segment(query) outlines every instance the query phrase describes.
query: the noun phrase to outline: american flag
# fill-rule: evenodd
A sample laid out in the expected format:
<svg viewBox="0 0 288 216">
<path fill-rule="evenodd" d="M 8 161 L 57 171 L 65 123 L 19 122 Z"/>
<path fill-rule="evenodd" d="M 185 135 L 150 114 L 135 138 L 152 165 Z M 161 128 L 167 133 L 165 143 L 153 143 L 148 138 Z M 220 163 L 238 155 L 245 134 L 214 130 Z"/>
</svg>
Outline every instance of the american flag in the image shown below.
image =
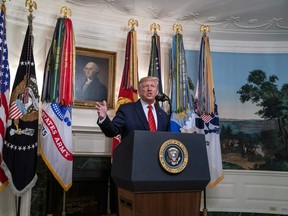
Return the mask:
<svg viewBox="0 0 288 216">
<path fill-rule="evenodd" d="M 8 116 L 8 107 L 10 91 L 10 73 L 8 59 L 8 51 L 6 37 L 6 26 L 5 13 L 5 9 L 1 8 L 0 25 L 0 82 L 1 88 L 0 109 L 0 137 L 1 135 L 0 142 L 0 165 L 2 162 L 2 153 L 4 137 L 6 129 L 6 127 Z M 8 183 L 7 178 L 2 169 L 1 167 L 0 169 L 0 192 Z"/>
<path fill-rule="evenodd" d="M 203 113 L 201 116 L 201 118 L 205 123 L 209 123 L 210 122 L 212 118 L 210 114 Z"/>
</svg>

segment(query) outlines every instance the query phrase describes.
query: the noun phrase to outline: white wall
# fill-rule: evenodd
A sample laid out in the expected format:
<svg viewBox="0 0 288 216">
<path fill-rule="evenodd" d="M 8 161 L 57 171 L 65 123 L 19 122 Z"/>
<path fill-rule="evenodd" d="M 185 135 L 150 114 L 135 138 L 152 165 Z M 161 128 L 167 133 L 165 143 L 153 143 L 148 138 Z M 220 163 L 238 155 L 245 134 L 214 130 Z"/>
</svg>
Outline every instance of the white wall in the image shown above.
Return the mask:
<svg viewBox="0 0 288 216">
<path fill-rule="evenodd" d="M 206 207 L 210 212 L 214 211 L 227 212 L 247 212 L 277 214 L 288 215 L 288 173 L 286 172 L 251 171 L 243 170 L 224 170 L 224 180 L 215 187 L 213 188 L 207 188 L 207 203 Z"/>
<path fill-rule="evenodd" d="M 288 173 L 275 172 L 245 171 L 224 170 L 224 180 L 214 188 L 207 190 L 207 205 L 208 211 L 239 212 L 254 212 L 288 214 Z M 116 17 L 108 13 L 110 17 L 97 16 L 97 14 L 87 14 L 83 9 L 68 4 L 72 11 L 72 20 L 74 28 L 76 46 L 117 52 L 115 92 L 114 99 L 117 100 L 124 62 L 124 58 L 127 32 L 131 29 L 126 24 L 131 17 L 120 15 Z M 44 0 L 38 3 L 38 9 L 33 12 L 35 17 L 33 34 L 35 38 L 34 49 L 34 57 L 36 64 L 36 73 L 39 91 L 41 92 L 44 66 L 57 18 L 60 16 L 61 1 L 51 0 Z M 79 109 L 73 108 L 74 153 L 79 154 L 102 155 L 109 155 L 111 150 L 111 141 L 103 136 L 96 124 L 97 114 L 93 109 Z M 164 83 L 168 83 L 169 69 L 169 50 L 173 33 L 172 23 L 149 19 L 142 20 L 138 17 L 132 17 L 138 20 L 140 26 L 136 28 L 138 39 L 139 77 L 146 76 L 149 65 L 150 43 L 151 36 L 150 25 L 154 22 L 160 24 L 162 30 L 158 32 L 161 38 L 162 66 L 164 92 L 168 92 L 169 87 Z M 10 67 L 11 71 L 11 87 L 13 84 L 27 26 L 27 12 L 22 1 L 6 2 L 7 10 L 7 31 Z M 211 51 L 246 52 L 287 52 L 288 43 L 264 42 L 218 41 L 213 40 L 213 33 L 210 34 Z M 199 49 L 201 34 L 198 30 L 187 27 L 189 33 L 183 31 L 185 49 Z M 0 195 L 0 216 L 13 215 L 13 198 L 7 195 L 10 190 L 6 188 Z M 29 197 L 27 207 L 25 215 L 29 215 Z M 109 111 L 110 116 L 114 116 L 114 110 Z"/>
</svg>

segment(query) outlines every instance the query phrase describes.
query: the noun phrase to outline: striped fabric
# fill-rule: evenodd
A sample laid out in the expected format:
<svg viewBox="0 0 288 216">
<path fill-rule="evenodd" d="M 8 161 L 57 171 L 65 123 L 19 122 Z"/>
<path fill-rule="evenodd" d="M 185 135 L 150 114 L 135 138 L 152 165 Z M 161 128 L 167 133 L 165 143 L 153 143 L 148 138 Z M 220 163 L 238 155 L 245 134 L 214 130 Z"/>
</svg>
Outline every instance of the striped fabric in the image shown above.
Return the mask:
<svg viewBox="0 0 288 216">
<path fill-rule="evenodd" d="M 6 26 L 5 11 L 5 7 L 4 3 L 2 3 L 0 19 L 0 39 L 1 37 L 0 46 L 3 49 L 0 49 L 0 83 L 1 88 L 0 109 L 0 161 L 0 165 L 2 161 L 2 152 L 5 134 L 7 124 L 8 114 L 8 109 L 10 90 L 10 72 L 8 58 L 8 50 L 6 36 Z M 0 168 L 0 191 L 3 190 L 8 183 L 8 180 L 2 168 Z"/>
<path fill-rule="evenodd" d="M 155 121 L 152 110 L 152 105 L 150 104 L 147 106 L 148 110 L 148 120 L 150 131 L 156 131 L 156 126 Z"/>
</svg>

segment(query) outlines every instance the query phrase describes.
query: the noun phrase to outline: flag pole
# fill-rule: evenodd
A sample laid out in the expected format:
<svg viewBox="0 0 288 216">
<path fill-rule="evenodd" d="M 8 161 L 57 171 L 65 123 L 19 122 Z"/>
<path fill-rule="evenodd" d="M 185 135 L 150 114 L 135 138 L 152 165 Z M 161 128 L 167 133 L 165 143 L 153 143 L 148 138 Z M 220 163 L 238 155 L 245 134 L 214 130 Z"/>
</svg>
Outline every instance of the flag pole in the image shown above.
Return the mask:
<svg viewBox="0 0 288 216">
<path fill-rule="evenodd" d="M 31 0 L 26 0 L 25 2 L 25 6 L 28 10 L 29 11 L 28 20 L 30 26 L 33 16 L 33 9 L 37 9 L 37 3 L 35 1 Z M 16 205 L 17 212 L 16 210 L 16 215 L 19 216 L 21 215 L 21 196 L 22 195 L 16 197 L 17 200 L 16 203 L 17 207 Z M 3 5 L 5 2 L 5 0 L 2 0 Z M 4 6 L 5 8 L 5 5 Z"/>
<path fill-rule="evenodd" d="M 17 199 L 16 202 L 16 215 L 19 216 L 20 216 L 21 208 L 20 210 L 21 206 L 21 196 L 17 196 L 16 199 Z"/>
<path fill-rule="evenodd" d="M 63 13 L 63 17 L 66 18 L 67 18 L 68 14 L 70 16 L 72 16 L 72 12 L 71 9 L 70 9 L 65 6 L 63 6 L 60 10 L 60 14 L 62 15 Z"/>
<path fill-rule="evenodd" d="M 107 186 L 107 215 L 110 215 L 111 213 L 110 203 L 111 197 L 110 198 L 111 186 L 110 177 L 108 177 Z"/>
<path fill-rule="evenodd" d="M 31 0 L 26 0 L 25 3 L 25 7 L 27 7 L 30 14 L 32 17 L 33 8 L 36 9 L 37 9 L 37 3 L 35 1 Z"/>
<path fill-rule="evenodd" d="M 174 24 L 173 25 L 173 29 L 175 33 L 176 34 L 180 34 L 183 30 L 183 28 L 181 24 L 176 23 Z"/>
<path fill-rule="evenodd" d="M 132 18 L 131 17 L 128 21 L 128 26 L 131 26 L 131 30 L 135 30 L 135 26 L 138 27 L 138 21 Z"/>
<path fill-rule="evenodd" d="M 63 17 L 66 18 L 67 18 L 68 14 L 70 16 L 72 16 L 72 11 L 68 8 L 64 6 L 64 8 L 63 6 L 60 10 L 60 14 L 62 15 L 63 13 Z M 67 191 L 63 190 L 63 199 L 62 212 L 62 216 L 66 216 L 66 192 Z"/>
<path fill-rule="evenodd" d="M 66 193 L 64 189 L 63 192 L 63 199 L 62 212 L 62 216 L 66 216 Z"/>
<path fill-rule="evenodd" d="M 204 195 L 203 200 L 204 198 L 203 211 L 203 216 L 207 216 L 208 214 L 208 209 L 206 207 L 206 188 L 204 188 L 203 193 L 203 197 Z"/>
<path fill-rule="evenodd" d="M 203 193 L 204 204 L 203 205 L 203 216 L 207 216 L 208 214 L 208 210 L 206 206 L 206 188 L 204 188 Z M 204 37 L 206 34 L 206 32 L 210 32 L 210 26 L 204 24 L 200 26 L 200 32 L 204 33 L 203 34 Z"/>
<path fill-rule="evenodd" d="M 153 31 L 153 34 L 156 34 L 158 29 L 159 31 L 160 29 L 160 25 L 155 23 L 152 23 L 150 26 L 150 31 Z"/>
<path fill-rule="evenodd" d="M 5 13 L 6 11 L 6 5 L 5 7 L 6 0 L 2 0 L 1 9 L 2 11 L 2 8 Z"/>
<path fill-rule="evenodd" d="M 210 27 L 211 26 L 207 25 L 204 24 L 200 26 L 200 32 L 201 32 L 204 34 L 202 35 L 206 35 L 207 32 L 210 32 Z"/>
</svg>

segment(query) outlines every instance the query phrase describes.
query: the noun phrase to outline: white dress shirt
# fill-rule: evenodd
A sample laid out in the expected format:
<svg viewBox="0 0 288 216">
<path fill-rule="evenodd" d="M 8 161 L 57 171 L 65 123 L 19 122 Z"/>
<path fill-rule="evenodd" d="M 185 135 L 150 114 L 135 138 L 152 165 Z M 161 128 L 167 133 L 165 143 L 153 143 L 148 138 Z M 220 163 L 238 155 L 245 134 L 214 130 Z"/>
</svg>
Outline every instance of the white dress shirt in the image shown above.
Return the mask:
<svg viewBox="0 0 288 216">
<path fill-rule="evenodd" d="M 149 112 L 148 105 L 150 104 L 148 104 L 141 99 L 140 102 L 141 100 L 142 107 L 145 113 L 145 115 L 147 119 L 148 122 L 148 110 Z M 156 111 L 155 106 L 154 104 L 151 104 L 152 108 L 152 111 L 156 126 L 156 130 L 157 129 L 158 123 L 157 119 L 157 115 Z"/>
</svg>

